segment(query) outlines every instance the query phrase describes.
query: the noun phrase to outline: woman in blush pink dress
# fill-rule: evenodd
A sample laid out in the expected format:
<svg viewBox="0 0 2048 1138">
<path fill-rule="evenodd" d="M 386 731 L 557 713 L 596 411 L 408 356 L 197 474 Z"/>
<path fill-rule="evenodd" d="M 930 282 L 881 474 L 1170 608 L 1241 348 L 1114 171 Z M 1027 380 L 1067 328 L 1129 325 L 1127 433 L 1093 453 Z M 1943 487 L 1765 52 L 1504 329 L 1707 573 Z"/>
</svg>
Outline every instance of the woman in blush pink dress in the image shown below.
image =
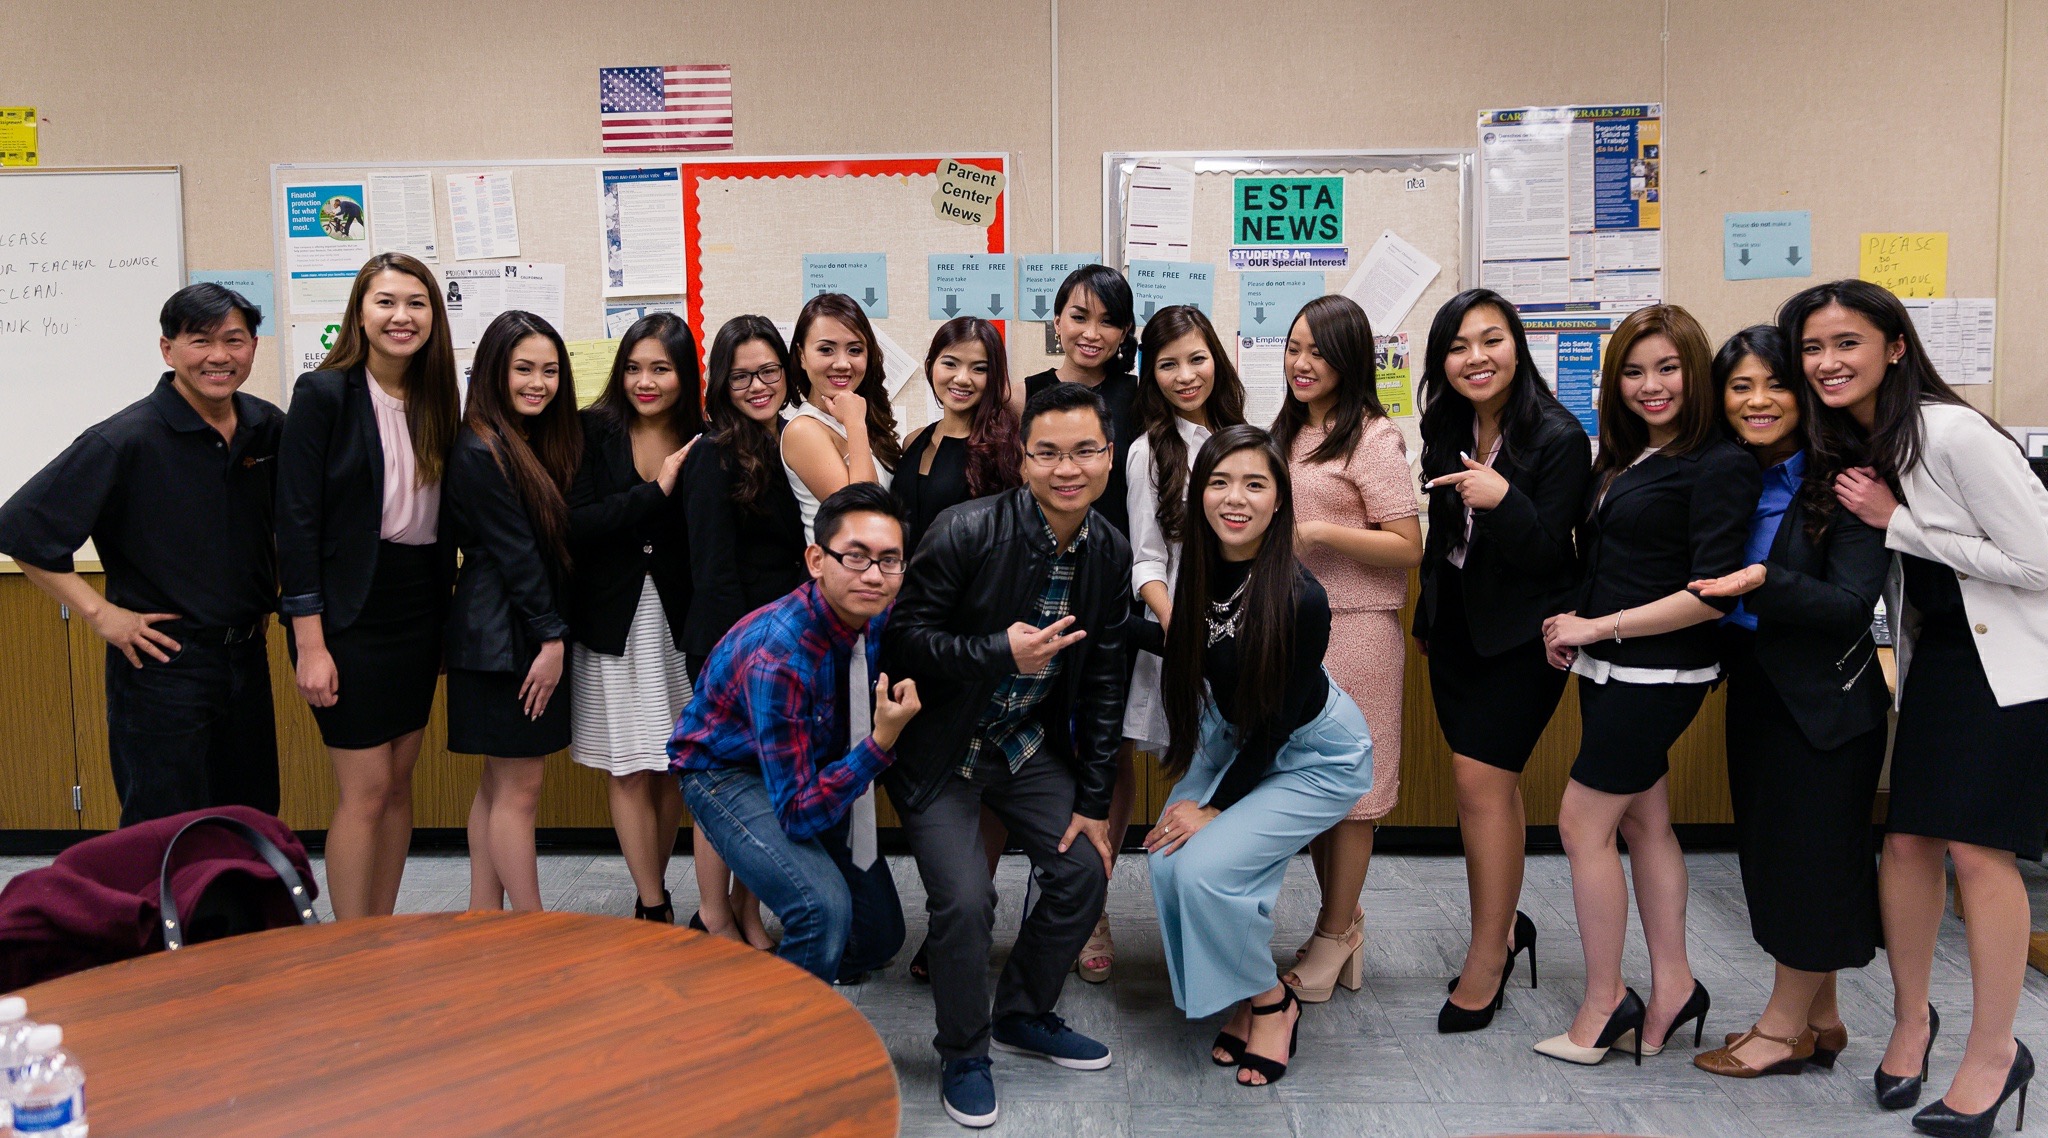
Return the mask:
<svg viewBox="0 0 2048 1138">
<path fill-rule="evenodd" d="M 1374 338 L 1364 312 L 1345 296 L 1325 296 L 1307 304 L 1292 325 L 1285 349 L 1289 397 L 1272 431 L 1289 464 L 1296 494 L 1296 542 L 1301 560 L 1326 587 L 1332 612 L 1332 628 L 1325 665 L 1331 677 L 1361 709 L 1369 727 L 1374 762 L 1372 789 L 1341 822 L 1310 844 L 1323 899 L 1316 929 L 1287 982 L 1305 1002 L 1328 1000 L 1339 982 L 1353 991 L 1360 987 L 1363 941 L 1360 895 L 1371 858 L 1376 820 L 1391 812 L 1398 798 L 1405 642 L 1398 612 L 1407 599 L 1407 572 L 1421 561 L 1423 547 L 1416 490 L 1402 435 L 1377 399 Z"/>
</svg>

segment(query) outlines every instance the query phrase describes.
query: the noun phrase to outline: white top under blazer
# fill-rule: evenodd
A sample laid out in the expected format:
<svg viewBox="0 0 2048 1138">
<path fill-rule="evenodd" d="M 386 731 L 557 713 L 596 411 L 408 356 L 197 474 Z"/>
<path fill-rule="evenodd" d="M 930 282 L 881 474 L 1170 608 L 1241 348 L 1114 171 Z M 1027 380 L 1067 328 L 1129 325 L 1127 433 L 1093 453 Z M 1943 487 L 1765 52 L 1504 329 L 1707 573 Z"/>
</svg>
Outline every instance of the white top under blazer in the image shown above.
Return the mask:
<svg viewBox="0 0 2048 1138">
<path fill-rule="evenodd" d="M 2048 698 L 2048 491 L 2008 435 L 1969 407 L 1929 403 L 1921 406 L 1921 445 L 1918 461 L 1900 477 L 1905 501 L 1890 519 L 1885 542 L 1890 550 L 1943 563 L 1956 571 L 1968 621 L 1992 692 L 2002 707 Z M 1885 591 L 1887 611 L 1893 615 L 1900 693 L 1903 689 L 1919 618 L 1905 601 L 1902 563 L 1894 556 Z"/>
</svg>

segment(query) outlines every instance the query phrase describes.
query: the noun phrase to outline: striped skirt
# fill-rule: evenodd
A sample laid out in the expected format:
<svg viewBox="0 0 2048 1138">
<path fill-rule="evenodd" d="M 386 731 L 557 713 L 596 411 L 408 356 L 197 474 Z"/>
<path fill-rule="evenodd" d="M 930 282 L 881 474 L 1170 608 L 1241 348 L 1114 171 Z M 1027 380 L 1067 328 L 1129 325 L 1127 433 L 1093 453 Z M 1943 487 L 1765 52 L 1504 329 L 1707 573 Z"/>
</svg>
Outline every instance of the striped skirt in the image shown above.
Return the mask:
<svg viewBox="0 0 2048 1138">
<path fill-rule="evenodd" d="M 666 745 L 692 693 L 683 655 L 675 649 L 667 620 L 652 580 L 645 580 L 628 633 L 623 657 L 595 653 L 580 644 L 573 645 L 572 688 L 572 758 L 579 764 L 620 775 L 641 771 L 663 771 L 669 767 Z"/>
</svg>

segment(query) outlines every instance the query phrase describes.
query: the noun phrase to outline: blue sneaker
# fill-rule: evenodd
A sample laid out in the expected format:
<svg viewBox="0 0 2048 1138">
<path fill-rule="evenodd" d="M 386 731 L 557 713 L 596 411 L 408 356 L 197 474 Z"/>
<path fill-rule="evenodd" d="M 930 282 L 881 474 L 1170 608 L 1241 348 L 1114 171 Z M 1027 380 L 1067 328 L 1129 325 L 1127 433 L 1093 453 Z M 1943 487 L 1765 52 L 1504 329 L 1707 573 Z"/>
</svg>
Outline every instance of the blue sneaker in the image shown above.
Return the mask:
<svg viewBox="0 0 2048 1138">
<path fill-rule="evenodd" d="M 1081 1070 L 1096 1070 L 1108 1067 L 1112 1060 L 1110 1048 L 1069 1028 L 1057 1014 L 1048 1012 L 1036 1017 L 1008 1016 L 994 1023 L 991 1032 L 994 1047 L 1009 1052 L 1039 1056 L 1066 1068 Z"/>
<path fill-rule="evenodd" d="M 942 1067 L 942 1101 L 947 1114 L 956 1122 L 966 1127 L 983 1128 L 990 1126 L 996 1121 L 998 1110 L 991 1070 L 991 1061 L 985 1056 L 964 1058 L 947 1062 Z"/>
</svg>

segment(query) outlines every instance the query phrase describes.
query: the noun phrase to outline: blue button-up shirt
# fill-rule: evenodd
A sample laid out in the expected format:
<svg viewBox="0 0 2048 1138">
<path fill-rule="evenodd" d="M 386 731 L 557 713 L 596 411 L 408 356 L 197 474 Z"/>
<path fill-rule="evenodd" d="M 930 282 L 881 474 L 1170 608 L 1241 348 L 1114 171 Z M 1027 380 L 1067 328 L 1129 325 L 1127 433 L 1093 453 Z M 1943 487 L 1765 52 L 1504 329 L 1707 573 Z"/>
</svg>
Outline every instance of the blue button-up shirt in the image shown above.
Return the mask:
<svg viewBox="0 0 2048 1138">
<path fill-rule="evenodd" d="M 1754 511 L 1744 554 L 1744 565 L 1761 563 L 1768 558 L 1783 519 L 1803 480 L 1808 456 L 1803 449 L 1763 472 L 1763 490 Z M 1720 620 L 1754 631 L 1757 627 L 1757 618 L 1739 602 L 1737 607 Z"/>
</svg>

